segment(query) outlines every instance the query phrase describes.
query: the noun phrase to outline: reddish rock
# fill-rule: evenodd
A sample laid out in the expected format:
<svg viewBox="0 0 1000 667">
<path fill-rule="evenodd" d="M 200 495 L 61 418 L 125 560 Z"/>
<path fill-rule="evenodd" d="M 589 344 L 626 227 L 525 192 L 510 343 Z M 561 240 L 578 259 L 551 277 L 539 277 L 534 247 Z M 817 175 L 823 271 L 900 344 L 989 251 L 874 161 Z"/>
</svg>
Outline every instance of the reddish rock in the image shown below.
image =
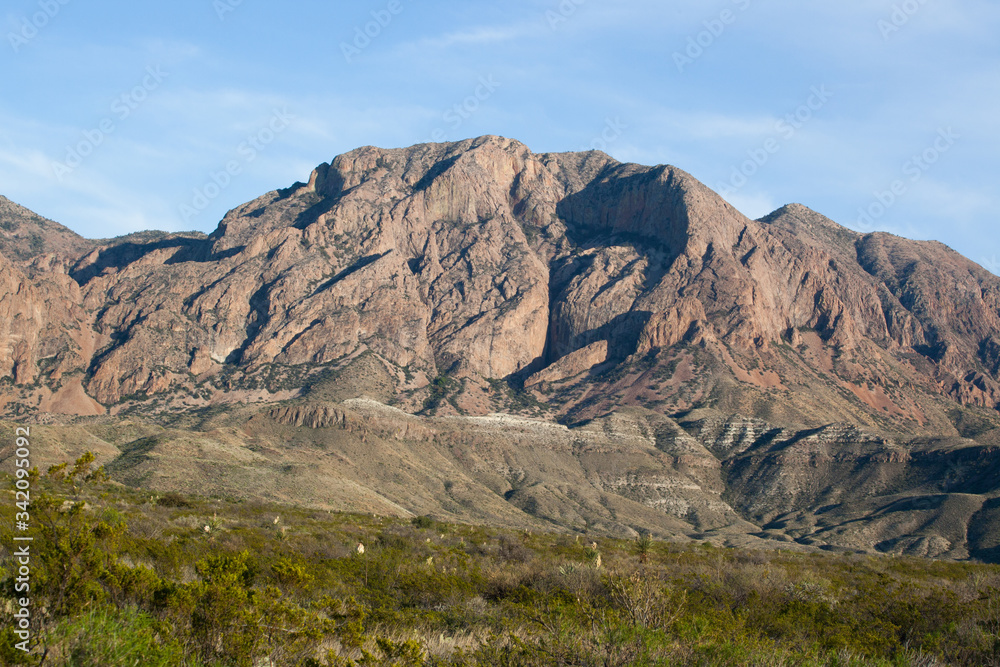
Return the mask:
<svg viewBox="0 0 1000 667">
<path fill-rule="evenodd" d="M 393 150 L 362 147 L 317 168 L 305 183 L 264 195 L 229 212 L 212 235 L 145 233 L 108 241 L 87 241 L 4 200 L 0 201 L 0 252 L 10 253 L 0 272 L 0 372 L 13 382 L 7 406 L 29 396 L 35 383 L 57 389 L 65 375 L 80 376 L 88 395 L 106 406 L 135 399 L 199 394 L 211 402 L 238 391 L 278 393 L 303 390 L 362 355 L 373 354 L 385 365 L 400 405 L 418 410 L 433 398 L 440 405 L 504 409 L 500 393 L 483 399 L 489 380 L 504 378 L 540 386 L 558 380 L 572 390 L 536 396 L 551 411 L 587 416 L 637 403 L 672 412 L 710 404 L 797 425 L 847 421 L 878 429 L 954 433 L 949 405 L 995 410 L 1000 402 L 1000 280 L 941 244 L 855 233 L 800 205 L 789 205 L 759 221 L 749 220 L 688 174 L 674 167 L 620 164 L 602 153 L 532 154 L 523 144 L 496 136 Z M 427 380 L 444 376 L 453 382 L 427 387 Z M 686 376 L 672 375 L 679 362 Z"/>
</svg>

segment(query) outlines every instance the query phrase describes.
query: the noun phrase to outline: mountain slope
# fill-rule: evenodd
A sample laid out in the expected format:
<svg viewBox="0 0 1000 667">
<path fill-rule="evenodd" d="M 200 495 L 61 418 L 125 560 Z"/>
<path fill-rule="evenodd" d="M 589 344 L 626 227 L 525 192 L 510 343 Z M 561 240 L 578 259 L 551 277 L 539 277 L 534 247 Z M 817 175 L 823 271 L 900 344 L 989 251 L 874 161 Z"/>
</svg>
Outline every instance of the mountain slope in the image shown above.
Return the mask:
<svg viewBox="0 0 1000 667">
<path fill-rule="evenodd" d="M 396 384 L 399 402 L 417 408 L 423 397 L 404 394 L 444 374 L 464 382 L 464 410 L 485 411 L 484 380 L 513 377 L 519 382 L 546 368 L 534 385 L 547 392 L 555 378 L 600 358 L 622 369 L 622 362 L 659 361 L 673 354 L 704 371 L 685 393 L 671 387 L 644 395 L 620 396 L 587 378 L 588 399 L 600 408 L 661 401 L 672 411 L 694 406 L 714 395 L 738 405 L 792 392 L 781 422 L 809 424 L 844 418 L 881 429 L 953 434 L 943 396 L 965 405 L 994 409 L 1000 402 L 999 280 L 942 246 L 876 234 L 860 236 L 799 206 L 785 207 L 760 222 L 750 221 L 678 168 L 620 165 L 601 153 L 534 155 L 518 142 L 487 137 L 457 144 L 420 146 L 403 150 L 359 149 L 315 170 L 308 184 L 268 194 L 229 213 L 212 236 L 177 235 L 105 245 L 76 260 L 69 271 L 106 347 L 78 369 L 88 372 L 87 392 L 109 407 L 128 397 L 235 388 L 261 389 L 261 371 L 277 364 L 304 374 L 368 349 L 418 379 Z M 579 405 L 570 386 L 563 400 L 547 394 L 552 409 L 565 414 Z M 710 369 L 691 359 L 691 346 L 707 351 Z M 296 378 L 287 378 L 286 389 L 302 388 Z M 789 382 L 810 386 L 808 392 L 787 387 Z M 224 387 L 208 378 L 227 375 Z"/>
<path fill-rule="evenodd" d="M 498 434 L 461 440 L 470 452 L 498 438 L 499 453 L 451 461 L 477 509 L 448 504 L 442 469 L 402 474 L 352 463 L 296 474 L 366 488 L 363 496 L 403 512 L 429 508 L 459 518 L 599 526 L 608 531 L 654 530 L 773 537 L 768 528 L 807 542 L 965 557 L 994 548 L 973 538 L 992 515 L 993 478 L 947 482 L 952 460 L 991 461 L 1000 416 L 1000 279 L 939 244 L 851 231 L 800 205 L 789 205 L 758 221 L 749 220 L 688 174 L 674 167 L 622 164 L 601 153 L 534 154 L 516 140 L 485 138 L 391 150 L 362 147 L 315 169 L 308 182 L 267 194 L 228 213 L 213 234 L 149 234 L 89 243 L 19 213 L 17 234 L 2 226 L 3 246 L 16 256 L 0 277 L 0 383 L 0 411 L 49 421 L 46 413 L 127 415 L 159 422 L 202 442 L 206 416 L 253 403 L 236 438 L 250 442 L 295 411 L 333 411 L 362 396 L 396 408 L 386 419 L 404 429 L 395 444 L 409 452 L 412 432 L 451 433 L 434 419 L 474 420 L 493 413 L 520 413 L 573 428 L 558 439 L 571 457 L 548 460 L 526 452 L 552 446 L 550 437 L 506 441 Z M 835 537 L 833 526 L 865 524 L 885 509 L 870 498 L 924 497 L 930 493 L 968 496 L 926 540 L 890 521 L 860 536 Z M 175 484 L 181 459 L 168 453 L 174 438 L 122 452 L 114 467 L 123 480 Z M 267 437 L 263 459 L 234 454 L 227 466 L 268 469 L 291 454 Z M 523 457 L 535 468 L 485 481 L 475 475 Z M 614 434 L 617 418 L 643 433 L 638 451 Z M 719 444 L 718 427 L 746 430 L 740 447 Z M 33 258 L 23 238 L 42 237 L 46 252 Z M 438 449 L 409 457 L 417 468 L 444 454 Z M 347 446 L 309 437 L 305 449 Z M 280 497 L 278 488 L 227 471 Z M 841 504 L 848 504 L 817 519 L 816 508 Z M 420 488 L 425 500 L 406 500 Z M 319 490 L 308 502 L 325 503 Z"/>
</svg>

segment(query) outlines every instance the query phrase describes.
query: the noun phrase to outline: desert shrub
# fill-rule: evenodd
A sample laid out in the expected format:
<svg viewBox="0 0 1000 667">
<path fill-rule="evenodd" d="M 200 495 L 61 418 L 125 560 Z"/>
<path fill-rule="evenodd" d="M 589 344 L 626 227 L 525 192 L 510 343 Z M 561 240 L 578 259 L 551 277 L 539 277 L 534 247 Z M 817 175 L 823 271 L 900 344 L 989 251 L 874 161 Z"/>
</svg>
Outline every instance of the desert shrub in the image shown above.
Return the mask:
<svg viewBox="0 0 1000 667">
<path fill-rule="evenodd" d="M 181 494 L 176 492 L 167 492 L 156 501 L 158 506 L 170 508 L 188 508 L 192 506 L 188 499 Z"/>
<path fill-rule="evenodd" d="M 32 516 L 37 525 L 32 596 L 38 624 L 39 651 L 27 662 L 13 650 L 10 628 L 0 628 L 0 663 L 36 665 L 42 650 L 48 649 L 47 666 L 136 664 L 212 667 L 268 664 L 277 667 L 548 665 L 701 665 L 930 666 L 939 664 L 1000 667 L 1000 566 L 871 556 L 748 551 L 640 540 L 602 539 L 599 553 L 575 535 L 518 532 L 485 527 L 449 526 L 421 516 L 411 520 L 296 510 L 288 507 L 186 498 L 198 511 L 179 512 L 132 501 L 141 494 L 103 482 L 87 456 L 34 478 Z M 11 569 L 0 569 L 0 605 L 8 609 L 13 595 Z M 0 552 L 9 541 L 13 509 L 0 503 Z M 223 529 L 202 530 L 210 520 Z"/>
<path fill-rule="evenodd" d="M 627 576 L 617 573 L 606 575 L 604 582 L 609 594 L 609 599 L 620 612 L 623 618 L 633 625 L 648 627 L 671 627 L 683 611 L 686 604 L 686 592 L 673 589 L 648 569 L 634 571 Z"/>
<path fill-rule="evenodd" d="M 121 542 L 128 530 L 122 514 L 111 510 L 98 514 L 79 495 L 82 486 L 101 481 L 101 470 L 89 472 L 94 456 L 88 453 L 78 459 L 70 473 L 66 472 L 68 464 L 54 465 L 44 477 L 34 475 L 31 487 L 36 490 L 30 510 L 37 530 L 32 549 L 34 555 L 31 588 L 38 612 L 36 618 L 42 632 L 48 631 L 57 619 L 74 615 L 106 597 L 106 590 L 100 583 L 108 567 L 114 562 Z M 13 597 L 13 578 L 4 580 L 3 590 Z"/>
<path fill-rule="evenodd" d="M 648 563 L 653 544 L 653 539 L 649 532 L 644 532 L 636 538 L 635 545 L 635 550 L 640 563 L 644 564 Z"/>
<path fill-rule="evenodd" d="M 280 589 L 299 593 L 303 593 L 310 588 L 315 577 L 309 571 L 308 563 L 294 561 L 290 558 L 284 557 L 271 565 L 272 574 Z"/>
<path fill-rule="evenodd" d="M 196 667 L 202 662 L 185 660 L 183 648 L 178 641 L 163 636 L 156 628 L 152 618 L 130 607 L 101 607 L 71 618 L 64 619 L 54 630 L 53 639 L 60 644 L 61 658 L 56 658 L 55 663 L 71 667 L 108 667 L 122 665 L 141 665 L 145 667 L 174 667 L 184 664 Z"/>
<path fill-rule="evenodd" d="M 533 558 L 533 552 L 518 541 L 507 535 L 502 535 L 499 541 L 498 558 L 503 562 L 527 563 Z"/>
<path fill-rule="evenodd" d="M 144 567 L 132 567 L 126 566 L 119 562 L 113 562 L 108 565 L 102 575 L 101 582 L 107 592 L 109 601 L 119 608 L 128 605 L 139 605 L 150 599 L 164 584 L 163 580 L 151 569 Z"/>
<path fill-rule="evenodd" d="M 481 578 L 472 573 L 462 573 L 443 571 L 432 564 L 425 564 L 414 568 L 407 568 L 400 572 L 395 584 L 399 592 L 401 605 L 433 610 L 439 610 L 460 604 L 462 600 L 477 596 L 484 588 Z"/>
<path fill-rule="evenodd" d="M 247 551 L 240 554 L 213 556 L 199 562 L 195 568 L 203 580 L 190 585 L 190 590 L 194 603 L 190 619 L 191 634 L 198 645 L 200 654 L 207 659 L 216 659 L 236 667 L 253 667 L 253 659 L 262 640 L 262 633 L 256 613 L 259 593 L 251 587 L 256 574 L 254 566 Z"/>
</svg>

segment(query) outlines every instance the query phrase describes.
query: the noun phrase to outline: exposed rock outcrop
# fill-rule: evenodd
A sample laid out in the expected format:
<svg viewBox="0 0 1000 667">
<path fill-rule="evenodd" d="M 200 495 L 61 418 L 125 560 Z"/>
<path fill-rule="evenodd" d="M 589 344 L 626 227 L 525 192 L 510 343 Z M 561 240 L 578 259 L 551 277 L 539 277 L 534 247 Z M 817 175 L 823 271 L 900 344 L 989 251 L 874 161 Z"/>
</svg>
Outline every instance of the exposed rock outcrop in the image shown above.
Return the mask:
<svg viewBox="0 0 1000 667">
<path fill-rule="evenodd" d="M 272 433 L 340 432 L 326 477 L 392 513 L 436 511 L 475 521 L 488 515 L 629 534 L 643 527 L 690 534 L 758 535 L 959 558 L 998 549 L 976 522 L 994 520 L 996 484 L 961 469 L 962 484 L 948 486 L 949 464 L 970 457 L 990 469 L 1000 414 L 1000 279 L 938 243 L 853 232 L 801 205 L 791 204 L 758 221 L 750 220 L 680 168 L 621 164 L 602 153 L 535 154 L 517 141 L 491 136 L 449 144 L 426 144 L 404 149 L 359 148 L 315 169 L 306 182 L 270 193 L 230 211 L 211 235 L 148 233 L 91 242 L 0 197 L 0 415 L 44 421 L 108 413 L 187 423 L 261 402 L 224 433 L 162 437 L 122 453 L 116 469 L 123 480 L 146 479 L 196 443 L 236 466 L 269 466 L 290 456 Z M 944 495 L 920 510 L 925 523 L 896 523 L 885 517 L 932 492 Z M 391 475 L 367 462 L 402 457 Z M 474 511 L 468 509 L 485 488 L 496 497 Z M 944 452 L 927 438 L 946 438 L 955 451 Z M 245 479 L 282 495 L 257 473 Z"/>
<path fill-rule="evenodd" d="M 939 244 L 854 233 L 797 204 L 786 207 L 760 221 L 750 221 L 689 175 L 674 167 L 621 164 L 600 153 L 535 155 L 515 140 L 486 137 L 453 144 L 431 144 L 393 150 L 364 147 L 316 168 L 307 183 L 265 195 L 230 212 L 211 236 L 139 234 L 105 243 L 86 241 L 5 201 L 2 251 L 14 253 L 1 278 L 0 371 L 11 378 L 21 403 L 31 405 L 31 386 L 58 384 L 68 372 L 82 375 L 88 394 L 105 406 L 185 392 L 211 397 L 233 390 L 302 388 L 314 374 L 367 351 L 398 370 L 400 404 L 417 410 L 423 402 L 403 375 L 431 380 L 448 375 L 473 392 L 492 379 L 522 377 L 549 394 L 535 394 L 550 410 L 584 417 L 633 403 L 688 410 L 712 395 L 739 403 L 791 390 L 794 406 L 776 420 L 804 424 L 845 421 L 909 432 L 953 433 L 946 403 L 993 410 L 1000 404 L 1000 280 Z M 634 369 L 638 360 L 661 366 L 698 349 L 685 399 L 660 367 L 643 377 L 652 401 L 607 381 Z M 503 408 L 470 399 L 460 404 Z M 589 410 L 572 398 L 587 395 Z M 597 366 L 606 372 L 582 375 Z"/>
</svg>

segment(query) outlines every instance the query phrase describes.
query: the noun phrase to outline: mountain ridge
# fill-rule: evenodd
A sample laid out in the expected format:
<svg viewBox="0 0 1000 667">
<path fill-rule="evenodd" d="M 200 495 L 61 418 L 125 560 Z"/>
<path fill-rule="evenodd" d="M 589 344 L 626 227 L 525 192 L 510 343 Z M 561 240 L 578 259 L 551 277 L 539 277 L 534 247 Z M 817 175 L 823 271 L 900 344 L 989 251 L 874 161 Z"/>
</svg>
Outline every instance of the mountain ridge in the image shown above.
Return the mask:
<svg viewBox="0 0 1000 667">
<path fill-rule="evenodd" d="M 306 181 L 233 208 L 210 235 L 146 233 L 104 242 L 76 240 L 53 226 L 51 252 L 11 260 L 0 281 L 0 415 L 92 431 L 121 419 L 143 420 L 174 433 L 162 442 L 201 442 L 237 480 L 244 464 L 267 470 L 286 460 L 313 486 L 322 478 L 384 498 L 381 505 L 482 521 L 474 497 L 506 521 L 578 526 L 580 521 L 617 534 L 646 530 L 780 541 L 960 557 L 993 553 L 993 546 L 964 537 L 990 523 L 995 482 L 951 465 L 968 457 L 989 468 L 1000 427 L 1000 280 L 941 244 L 854 232 L 799 204 L 789 204 L 757 221 L 748 219 L 693 177 L 676 167 L 623 164 L 600 152 L 535 154 L 518 141 L 490 137 L 388 150 L 364 146 L 318 166 Z M 929 534 L 883 526 L 868 501 L 928 496 L 932 491 L 959 504 Z M 178 486 L 177 465 L 204 482 L 205 476 L 158 444 L 140 457 L 110 442 L 107 461 L 123 480 Z M 333 446 L 352 464 L 326 462 L 313 469 L 273 439 L 278 431 L 314 454 Z M 505 442 L 503 413 L 534 417 L 569 431 L 533 431 Z M 400 460 L 393 474 L 359 464 L 366 444 Z M 349 416 L 372 399 L 396 412 L 380 413 L 389 429 Z M 421 502 L 410 502 L 393 475 L 411 476 Z M 881 539 L 835 532 L 859 520 Z M 428 469 L 421 456 L 446 462 L 450 473 Z M 23 238 L 0 227 L 1 249 Z M 285 493 L 256 474 L 255 488 Z M 716 431 L 743 432 L 736 447 Z M 534 461 L 535 469 L 512 465 L 520 456 Z M 817 504 L 845 506 L 820 516 Z M 307 502 L 327 503 L 319 490 Z"/>
</svg>

